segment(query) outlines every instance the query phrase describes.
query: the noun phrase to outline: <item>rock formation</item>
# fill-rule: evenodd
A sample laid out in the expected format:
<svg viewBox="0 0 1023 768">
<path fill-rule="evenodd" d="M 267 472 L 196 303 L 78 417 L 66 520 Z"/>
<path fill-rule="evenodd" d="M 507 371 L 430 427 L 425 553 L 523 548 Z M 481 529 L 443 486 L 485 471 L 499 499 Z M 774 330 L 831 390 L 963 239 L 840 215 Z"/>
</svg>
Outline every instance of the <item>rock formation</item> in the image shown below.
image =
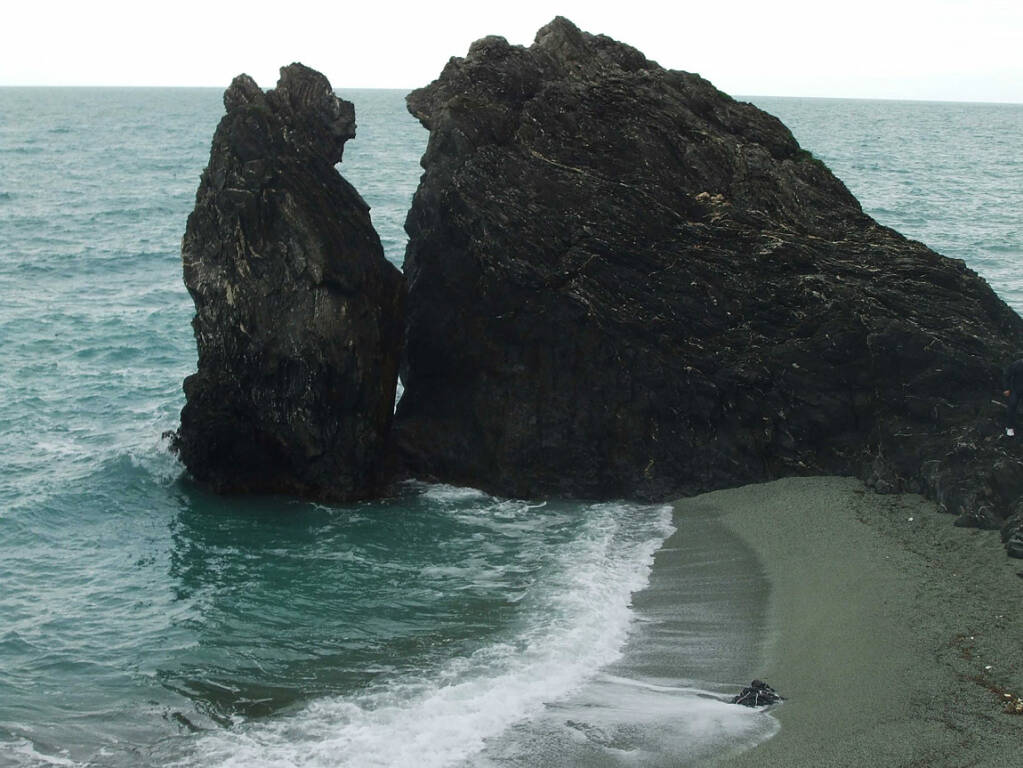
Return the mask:
<svg viewBox="0 0 1023 768">
<path fill-rule="evenodd" d="M 1023 557 L 1023 464 L 1019 445 L 1002 434 L 999 371 L 1023 349 L 1023 323 L 974 272 L 875 222 L 824 165 L 802 149 L 778 119 L 723 94 L 697 75 L 663 69 L 627 45 L 585 33 L 558 17 L 525 49 L 494 36 L 474 43 L 465 59 L 451 59 L 438 80 L 408 96 L 408 106 L 430 132 L 423 177 L 407 220 L 408 313 L 403 325 L 405 281 L 386 261 L 361 197 L 334 169 L 355 129 L 353 106 L 336 98 L 324 76 L 297 64 L 283 69 L 277 88 L 265 94 L 244 74 L 232 82 L 183 243 L 185 282 L 195 301 L 199 370 L 184 382 L 187 400 L 174 444 L 192 475 L 220 491 L 284 492 L 343 501 L 378 494 L 395 446 L 406 473 L 419 477 L 468 484 L 506 495 L 663 498 L 794 474 L 853 474 L 878 490 L 924 492 L 966 526 L 1001 528 L 1010 553 Z M 402 330 L 404 389 L 392 437 L 389 433 Z"/>
<path fill-rule="evenodd" d="M 663 69 L 631 47 L 580 30 L 558 17 L 525 49 L 493 36 L 474 43 L 465 58 L 451 59 L 438 80 L 408 96 L 408 108 L 430 132 L 423 177 L 406 224 L 410 239 L 404 268 L 409 286 L 403 395 L 396 419 L 397 442 L 412 473 L 513 495 L 664 498 L 794 474 L 855 474 L 881 490 L 924 491 L 967 523 L 991 513 L 1000 521 L 1023 491 L 1023 464 L 999 437 L 999 372 L 1023 345 L 1023 323 L 972 270 L 876 223 L 823 164 L 802 149 L 778 119 L 727 96 L 697 75 Z"/>
<path fill-rule="evenodd" d="M 297 63 L 283 68 L 276 88 L 264 94 L 247 74 L 237 77 L 223 96 L 227 112 L 216 131 L 183 242 L 184 278 L 197 309 L 193 323 L 198 349 L 198 372 L 184 380 L 186 403 L 174 444 L 189 472 L 219 492 L 284 492 L 325 499 L 355 499 L 376 493 L 379 467 L 392 417 L 403 322 L 404 282 L 399 271 L 386 261 L 365 202 L 335 169 L 347 140 L 355 135 L 353 104 L 337 99 L 325 76 Z"/>
</svg>

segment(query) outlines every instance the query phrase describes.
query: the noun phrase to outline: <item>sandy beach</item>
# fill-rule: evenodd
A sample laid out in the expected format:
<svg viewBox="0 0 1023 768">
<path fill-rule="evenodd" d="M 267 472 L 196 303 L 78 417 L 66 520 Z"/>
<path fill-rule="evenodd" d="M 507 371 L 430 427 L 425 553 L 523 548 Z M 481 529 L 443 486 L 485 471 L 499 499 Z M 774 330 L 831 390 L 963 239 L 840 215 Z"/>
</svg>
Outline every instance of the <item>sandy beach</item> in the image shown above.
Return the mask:
<svg viewBox="0 0 1023 768">
<path fill-rule="evenodd" d="M 768 584 L 765 629 L 749 664 L 747 678 L 763 678 L 787 699 L 763 717 L 776 717 L 782 726 L 777 734 L 754 749 L 720 757 L 719 766 L 1016 766 L 1023 760 L 1023 717 L 1005 713 L 1006 694 L 1023 695 L 1023 577 L 1023 561 L 1007 559 L 996 532 L 960 529 L 920 496 L 878 496 L 854 480 L 839 478 L 797 478 L 717 492 L 677 502 L 675 509 L 680 524 L 689 516 L 714 516 L 749 547 L 761 564 Z"/>
</svg>

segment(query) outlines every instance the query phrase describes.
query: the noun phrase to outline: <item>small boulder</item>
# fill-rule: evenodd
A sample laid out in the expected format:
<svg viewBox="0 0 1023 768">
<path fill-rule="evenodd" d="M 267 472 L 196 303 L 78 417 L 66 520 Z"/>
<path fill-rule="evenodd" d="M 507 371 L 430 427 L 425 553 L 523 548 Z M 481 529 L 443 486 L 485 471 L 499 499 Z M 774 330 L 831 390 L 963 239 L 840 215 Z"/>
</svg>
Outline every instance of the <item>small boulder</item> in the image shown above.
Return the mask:
<svg viewBox="0 0 1023 768">
<path fill-rule="evenodd" d="M 1023 559 L 1023 531 L 1018 531 L 1011 536 L 1006 543 L 1006 548 L 1007 554 L 1011 557 Z"/>
<path fill-rule="evenodd" d="M 955 519 L 954 525 L 958 527 L 975 528 L 983 530 L 997 530 L 1002 527 L 1003 521 L 996 517 L 990 505 L 984 504 L 979 504 L 968 509 Z"/>
<path fill-rule="evenodd" d="M 776 691 L 763 681 L 755 679 L 736 696 L 732 698 L 732 703 L 750 707 L 755 707 L 764 706 L 776 703 L 784 699 Z"/>
</svg>

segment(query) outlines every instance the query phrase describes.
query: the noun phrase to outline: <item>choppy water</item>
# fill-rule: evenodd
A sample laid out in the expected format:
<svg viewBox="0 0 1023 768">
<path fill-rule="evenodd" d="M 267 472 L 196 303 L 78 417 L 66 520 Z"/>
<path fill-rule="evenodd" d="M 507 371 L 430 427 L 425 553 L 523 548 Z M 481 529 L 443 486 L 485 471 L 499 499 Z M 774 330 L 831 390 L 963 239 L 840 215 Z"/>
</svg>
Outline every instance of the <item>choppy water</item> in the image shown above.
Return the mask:
<svg viewBox="0 0 1023 768">
<path fill-rule="evenodd" d="M 0 89 L 0 609 L 0 766 L 69 765 L 337 765 L 380 766 L 698 764 L 707 754 L 755 741 L 773 731 L 773 720 L 720 704 L 713 695 L 744 681 L 762 611 L 762 584 L 755 570 L 737 568 L 746 553 L 707 522 L 688 521 L 681 532 L 672 579 L 650 582 L 652 556 L 672 529 L 666 508 L 620 504 L 537 503 L 499 499 L 461 488 L 410 486 L 402 499 L 331 508 L 283 499 L 238 500 L 212 497 L 184 479 L 159 435 L 177 425 L 182 380 L 195 366 L 191 302 L 181 283 L 179 242 L 221 108 L 218 90 Z M 829 164 L 876 218 L 979 270 L 1014 307 L 1022 308 L 1023 106 L 772 99 L 754 100 L 788 123 L 802 143 Z M 402 224 L 418 175 L 426 134 L 405 112 L 401 92 L 354 92 L 360 135 L 346 147 L 343 171 L 366 198 L 389 258 L 400 264 L 404 243 Z"/>
</svg>

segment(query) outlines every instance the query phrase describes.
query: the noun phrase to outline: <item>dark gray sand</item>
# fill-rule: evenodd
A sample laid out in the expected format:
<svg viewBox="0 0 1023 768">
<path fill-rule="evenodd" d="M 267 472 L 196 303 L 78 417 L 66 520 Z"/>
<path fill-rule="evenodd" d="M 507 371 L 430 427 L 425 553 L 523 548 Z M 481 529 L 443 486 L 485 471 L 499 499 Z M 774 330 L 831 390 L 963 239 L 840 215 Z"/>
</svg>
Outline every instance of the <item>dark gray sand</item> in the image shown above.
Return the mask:
<svg viewBox="0 0 1023 768">
<path fill-rule="evenodd" d="M 1023 766 L 1023 716 L 1005 713 L 1005 694 L 1023 695 L 1023 577 L 1023 561 L 1007 559 L 996 532 L 959 529 L 920 496 L 878 496 L 853 480 L 841 478 L 796 478 L 702 495 L 675 504 L 680 526 L 688 515 L 716 515 L 759 559 L 769 585 L 764 639 L 752 654 L 746 678 L 763 678 L 788 700 L 761 716 L 777 718 L 782 725 L 778 734 L 753 749 L 720 758 L 715 766 L 857 766 Z"/>
</svg>

